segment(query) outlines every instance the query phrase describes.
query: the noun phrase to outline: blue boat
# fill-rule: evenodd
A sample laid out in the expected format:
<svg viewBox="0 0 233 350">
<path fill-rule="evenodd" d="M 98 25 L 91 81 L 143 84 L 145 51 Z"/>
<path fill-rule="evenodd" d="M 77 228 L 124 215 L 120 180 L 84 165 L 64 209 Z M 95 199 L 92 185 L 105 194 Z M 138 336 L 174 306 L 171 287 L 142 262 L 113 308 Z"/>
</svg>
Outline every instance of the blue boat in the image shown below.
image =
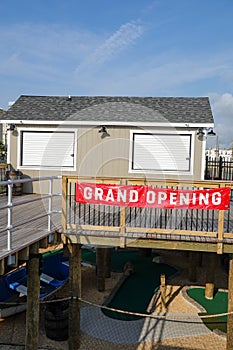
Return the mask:
<svg viewBox="0 0 233 350">
<path fill-rule="evenodd" d="M 26 309 L 27 285 L 27 270 L 25 266 L 23 266 L 5 275 L 0 278 L 0 317 L 3 318 L 22 312 Z M 69 268 L 68 257 L 63 257 L 63 250 L 58 250 L 60 251 L 49 252 L 42 255 L 42 262 L 40 278 L 40 300 L 43 300 L 49 297 L 62 287 L 68 279 L 69 273 Z"/>
</svg>

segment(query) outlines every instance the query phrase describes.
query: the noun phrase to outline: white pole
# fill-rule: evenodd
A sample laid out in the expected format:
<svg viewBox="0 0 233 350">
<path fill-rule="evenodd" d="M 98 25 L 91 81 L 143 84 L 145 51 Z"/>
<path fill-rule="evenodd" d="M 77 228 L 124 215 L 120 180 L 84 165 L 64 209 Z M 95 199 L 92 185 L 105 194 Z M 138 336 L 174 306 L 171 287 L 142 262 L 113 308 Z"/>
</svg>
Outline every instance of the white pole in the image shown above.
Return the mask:
<svg viewBox="0 0 233 350">
<path fill-rule="evenodd" d="M 49 204 L 48 209 L 48 230 L 50 233 L 52 224 L 51 218 L 52 214 L 52 201 L 53 183 L 53 179 L 50 179 L 49 182 L 49 200 L 48 198 L 49 203 L 47 204 Z"/>
<path fill-rule="evenodd" d="M 12 223 L 12 207 L 13 209 L 12 200 L 12 191 L 13 185 L 12 183 L 7 185 L 8 187 L 8 206 L 7 210 L 8 214 L 7 229 L 7 250 L 9 250 L 10 252 L 12 245 L 11 233 Z"/>
</svg>

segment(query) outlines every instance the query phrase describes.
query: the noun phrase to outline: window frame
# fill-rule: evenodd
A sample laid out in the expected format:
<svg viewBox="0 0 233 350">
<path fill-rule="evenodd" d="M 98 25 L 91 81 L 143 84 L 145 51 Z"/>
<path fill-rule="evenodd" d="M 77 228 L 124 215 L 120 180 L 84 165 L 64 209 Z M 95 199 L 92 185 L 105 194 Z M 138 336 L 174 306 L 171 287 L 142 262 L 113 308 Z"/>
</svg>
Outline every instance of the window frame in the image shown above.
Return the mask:
<svg viewBox="0 0 233 350">
<path fill-rule="evenodd" d="M 19 127 L 18 130 L 19 135 L 18 140 L 18 152 L 17 157 L 18 169 L 39 170 L 61 170 L 61 169 L 69 171 L 76 171 L 77 148 L 77 130 L 76 130 L 69 128 L 31 128 Z M 51 166 L 25 165 L 23 163 L 23 134 L 24 132 L 39 133 L 39 132 L 44 133 L 66 133 L 73 134 L 73 139 L 74 145 L 73 149 L 74 153 L 73 160 L 73 166 L 64 166 L 60 165 L 56 166 Z"/>
<path fill-rule="evenodd" d="M 144 173 L 151 174 L 155 174 L 160 175 L 164 174 L 173 175 L 193 175 L 194 150 L 194 148 L 195 132 L 193 131 L 187 130 L 189 131 L 184 131 L 180 130 L 175 132 L 164 129 L 162 130 L 130 130 L 130 137 L 129 160 L 129 170 L 128 168 L 129 173 L 136 174 Z M 161 136 L 165 135 L 168 136 L 172 136 L 177 135 L 177 137 L 181 136 L 188 136 L 190 137 L 189 146 L 189 170 L 178 170 L 180 169 L 175 170 L 144 169 L 134 169 L 133 166 L 134 161 L 135 163 L 134 154 L 134 137 L 136 134 L 155 135 Z"/>
</svg>

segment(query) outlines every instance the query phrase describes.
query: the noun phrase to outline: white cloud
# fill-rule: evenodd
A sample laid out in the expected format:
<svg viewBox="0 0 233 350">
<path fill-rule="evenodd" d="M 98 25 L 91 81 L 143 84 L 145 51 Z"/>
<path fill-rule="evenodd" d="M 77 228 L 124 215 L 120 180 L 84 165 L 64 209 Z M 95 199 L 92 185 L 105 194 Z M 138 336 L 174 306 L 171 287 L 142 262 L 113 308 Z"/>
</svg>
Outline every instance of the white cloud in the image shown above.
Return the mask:
<svg viewBox="0 0 233 350">
<path fill-rule="evenodd" d="M 137 39 L 142 35 L 143 29 L 141 25 L 133 22 L 128 22 L 120 27 L 116 32 L 106 39 L 102 45 L 101 45 L 78 66 L 75 73 L 82 73 L 83 70 L 90 70 L 95 69 L 96 66 L 104 63 L 119 55 L 119 53 L 128 47 L 134 44 Z"/>
<path fill-rule="evenodd" d="M 96 88 L 98 87 L 98 80 L 95 74 L 102 70 L 108 63 L 114 76 L 114 70 L 111 65 L 111 60 L 113 59 L 123 51 L 132 46 L 142 34 L 143 30 L 141 25 L 134 22 L 128 22 L 123 25 L 114 33 L 107 37 L 101 33 L 96 33 L 86 30 L 80 29 L 64 28 L 60 26 L 50 25 L 18 24 L 8 27 L 0 26 L 1 33 L 0 40 L 1 53 L 0 58 L 0 70 L 1 80 L 5 87 L 1 95 L 0 104 L 2 107 L 6 108 L 8 100 L 17 98 L 21 94 L 76 94 L 79 90 L 81 94 L 88 93 L 88 89 L 97 81 Z M 77 66 L 81 68 L 85 68 L 81 74 L 75 75 L 74 72 Z M 102 76 L 105 80 L 105 71 Z M 110 80 L 112 76 L 107 76 Z M 86 80 L 86 73 L 88 77 Z"/>
<path fill-rule="evenodd" d="M 233 139 L 233 95 L 229 93 L 219 94 L 213 92 L 210 96 L 210 100 L 215 121 L 215 130 L 217 134 L 219 139 L 219 143 L 221 148 L 226 148 L 230 147 Z M 212 145 L 213 141 L 209 140 L 210 147 L 215 145 Z"/>
</svg>

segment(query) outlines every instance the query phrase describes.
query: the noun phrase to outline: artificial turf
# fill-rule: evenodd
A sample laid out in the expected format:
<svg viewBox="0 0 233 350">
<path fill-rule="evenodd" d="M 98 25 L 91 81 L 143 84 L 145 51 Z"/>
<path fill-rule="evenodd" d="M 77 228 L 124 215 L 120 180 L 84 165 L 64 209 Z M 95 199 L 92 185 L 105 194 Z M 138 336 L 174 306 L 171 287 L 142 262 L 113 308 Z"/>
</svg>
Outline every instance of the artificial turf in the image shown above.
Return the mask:
<svg viewBox="0 0 233 350">
<path fill-rule="evenodd" d="M 125 264 L 128 262 L 132 263 L 134 270 L 132 274 L 127 278 L 117 291 L 107 306 L 116 309 L 138 313 L 146 314 L 148 305 L 154 293 L 159 287 L 161 274 L 164 274 L 167 278 L 177 272 L 175 268 L 163 263 L 159 263 L 153 262 L 153 258 L 158 254 L 151 254 L 149 257 L 142 254 L 137 250 L 130 250 L 122 249 L 114 250 L 113 248 L 111 258 L 111 271 L 122 272 Z M 95 250 L 83 248 L 82 251 L 82 261 L 90 263 L 94 265 L 96 264 L 96 254 Z M 140 318 L 139 316 L 126 315 L 102 309 L 102 310 L 108 317 L 126 320 L 134 320 Z"/>
<path fill-rule="evenodd" d="M 204 307 L 207 313 L 199 313 L 200 316 L 212 315 L 214 317 L 206 318 L 202 318 L 203 323 L 211 330 L 218 329 L 226 333 L 227 331 L 227 316 L 214 316 L 215 315 L 227 312 L 228 306 L 228 292 L 220 291 L 216 292 L 213 299 L 209 300 L 205 298 L 205 288 L 190 288 L 187 292 L 190 297 L 203 307 Z"/>
<path fill-rule="evenodd" d="M 122 271 L 124 264 L 129 261 L 134 265 L 134 272 L 125 280 L 107 306 L 113 308 L 138 313 L 146 314 L 148 305 L 153 295 L 160 284 L 160 278 L 161 274 L 165 274 L 166 278 L 167 278 L 173 274 L 178 270 L 164 263 L 156 263 L 152 261 L 155 254 L 148 257 L 142 255 L 137 251 L 113 251 L 112 258 L 112 270 L 117 270 Z M 126 320 L 134 320 L 140 318 L 140 316 L 127 315 L 102 309 L 102 310 L 108 317 Z"/>
</svg>

